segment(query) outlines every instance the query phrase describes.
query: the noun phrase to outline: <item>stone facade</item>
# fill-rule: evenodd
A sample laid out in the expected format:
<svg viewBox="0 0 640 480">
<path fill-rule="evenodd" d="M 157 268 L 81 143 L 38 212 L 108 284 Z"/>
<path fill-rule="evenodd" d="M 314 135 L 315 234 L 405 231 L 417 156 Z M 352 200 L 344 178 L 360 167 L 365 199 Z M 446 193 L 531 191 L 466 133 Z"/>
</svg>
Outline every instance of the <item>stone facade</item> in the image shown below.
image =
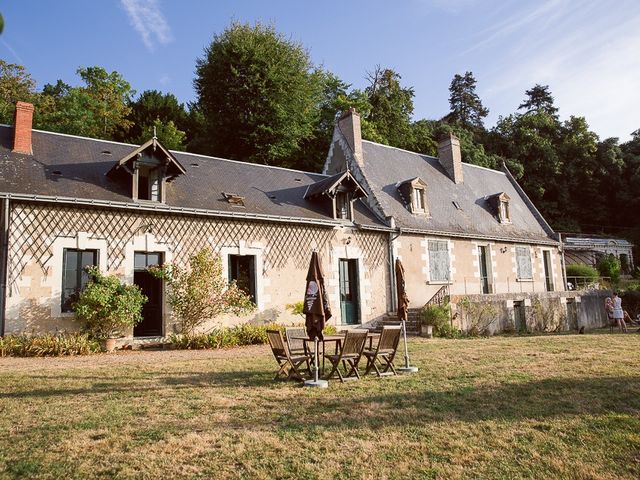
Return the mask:
<svg viewBox="0 0 640 480">
<path fill-rule="evenodd" d="M 63 248 L 94 249 L 98 251 L 99 265 L 103 271 L 119 275 L 128 283 L 133 282 L 133 252 L 162 252 L 165 261 L 184 265 L 192 255 L 207 245 L 222 256 L 223 268 L 227 265 L 226 256 L 234 254 L 256 256 L 257 310 L 245 318 L 225 317 L 204 326 L 209 329 L 215 324 L 229 324 L 248 321 L 259 322 L 276 321 L 289 323 L 302 321 L 287 311 L 286 305 L 303 299 L 308 263 L 313 250 L 317 250 L 323 264 L 333 317 L 330 323 L 341 325 L 338 268 L 339 259 L 356 259 L 358 267 L 358 297 L 361 323 L 373 322 L 389 310 L 389 263 L 386 233 L 366 231 L 350 226 L 332 228 L 312 225 L 225 219 L 192 215 L 177 215 L 103 208 L 99 209 L 13 201 L 11 210 L 6 327 L 6 333 L 22 331 L 37 332 L 79 328 L 71 313 L 61 313 L 62 254 Z M 163 311 L 165 336 L 175 330 L 169 307 L 165 303 Z"/>
</svg>

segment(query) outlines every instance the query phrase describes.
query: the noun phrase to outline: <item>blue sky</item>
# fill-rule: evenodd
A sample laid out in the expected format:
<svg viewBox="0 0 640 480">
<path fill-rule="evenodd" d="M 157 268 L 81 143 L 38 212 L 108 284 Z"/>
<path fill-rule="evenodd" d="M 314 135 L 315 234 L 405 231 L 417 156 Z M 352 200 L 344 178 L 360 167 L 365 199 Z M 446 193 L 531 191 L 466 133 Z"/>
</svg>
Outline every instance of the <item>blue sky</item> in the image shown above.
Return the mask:
<svg viewBox="0 0 640 480">
<path fill-rule="evenodd" d="M 486 124 L 493 127 L 499 116 L 513 113 L 524 97 L 524 91 L 536 83 L 549 84 L 563 119 L 572 114 L 585 116 L 592 129 L 602 137 L 616 136 L 625 141 L 640 124 L 640 0 L 346 0 L 298 1 L 188 0 L 25 0 L 0 3 L 0 9 L 5 19 L 5 29 L 0 39 L 0 54 L 4 60 L 24 64 L 41 87 L 60 78 L 71 84 L 77 83 L 75 71 L 79 66 L 99 65 L 121 72 L 138 92 L 154 88 L 176 94 L 181 101 L 194 100 L 193 82 L 195 62 L 214 34 L 222 31 L 232 20 L 271 23 L 281 32 L 306 46 L 313 60 L 358 88 L 366 86 L 366 73 L 378 64 L 395 69 L 402 75 L 404 85 L 415 87 L 415 118 L 439 118 L 448 112 L 448 86 L 454 74 L 472 70 L 478 82 L 477 91 L 491 112 Z"/>
</svg>

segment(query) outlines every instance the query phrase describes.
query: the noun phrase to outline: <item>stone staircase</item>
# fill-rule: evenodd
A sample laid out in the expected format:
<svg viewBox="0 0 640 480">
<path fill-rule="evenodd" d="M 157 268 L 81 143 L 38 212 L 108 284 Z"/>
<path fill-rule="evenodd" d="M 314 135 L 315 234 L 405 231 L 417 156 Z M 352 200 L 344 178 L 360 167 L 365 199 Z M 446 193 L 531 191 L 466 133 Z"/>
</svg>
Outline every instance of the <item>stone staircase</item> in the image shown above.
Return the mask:
<svg viewBox="0 0 640 480">
<path fill-rule="evenodd" d="M 410 308 L 408 311 L 408 317 L 406 325 L 407 329 L 407 335 L 419 335 L 421 322 L 420 319 L 420 312 L 421 308 Z M 397 317 L 397 312 L 389 312 L 380 320 L 376 324 L 374 331 L 381 331 L 382 327 L 386 325 L 399 325 L 400 323 Z"/>
</svg>

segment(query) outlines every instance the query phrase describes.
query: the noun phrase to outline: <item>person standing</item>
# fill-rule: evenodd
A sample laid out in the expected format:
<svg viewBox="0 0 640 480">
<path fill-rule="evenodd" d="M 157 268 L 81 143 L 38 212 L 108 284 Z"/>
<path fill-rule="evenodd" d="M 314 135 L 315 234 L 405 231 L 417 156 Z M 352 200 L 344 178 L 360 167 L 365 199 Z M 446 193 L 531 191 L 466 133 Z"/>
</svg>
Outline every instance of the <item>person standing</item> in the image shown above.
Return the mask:
<svg viewBox="0 0 640 480">
<path fill-rule="evenodd" d="M 618 295 L 618 293 L 614 291 L 613 294 L 612 304 L 613 306 L 613 318 L 622 332 L 627 332 L 626 324 L 624 320 L 624 312 L 622 308 L 622 299 Z"/>
</svg>

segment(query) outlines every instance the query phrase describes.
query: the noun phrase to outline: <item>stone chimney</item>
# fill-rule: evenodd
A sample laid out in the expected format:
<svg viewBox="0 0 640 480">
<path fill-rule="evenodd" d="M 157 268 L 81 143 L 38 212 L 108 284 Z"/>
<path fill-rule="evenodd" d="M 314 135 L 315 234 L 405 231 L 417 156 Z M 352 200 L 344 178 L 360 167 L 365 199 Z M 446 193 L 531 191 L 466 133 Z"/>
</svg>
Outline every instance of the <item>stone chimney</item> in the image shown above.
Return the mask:
<svg viewBox="0 0 640 480">
<path fill-rule="evenodd" d="M 350 108 L 341 115 L 337 122 L 338 128 L 346 140 L 357 163 L 363 167 L 362 139 L 361 132 L 361 126 L 360 115 L 356 112 L 354 108 Z"/>
<path fill-rule="evenodd" d="M 438 149 L 438 155 L 439 161 L 455 184 L 459 184 L 463 183 L 463 175 L 460 145 L 460 140 L 452 133 L 450 133 L 439 140 Z"/>
<path fill-rule="evenodd" d="M 13 151 L 19 153 L 30 155 L 32 155 L 32 123 L 34 107 L 32 104 L 19 101 L 16 103 L 14 129 L 14 138 Z"/>
</svg>

